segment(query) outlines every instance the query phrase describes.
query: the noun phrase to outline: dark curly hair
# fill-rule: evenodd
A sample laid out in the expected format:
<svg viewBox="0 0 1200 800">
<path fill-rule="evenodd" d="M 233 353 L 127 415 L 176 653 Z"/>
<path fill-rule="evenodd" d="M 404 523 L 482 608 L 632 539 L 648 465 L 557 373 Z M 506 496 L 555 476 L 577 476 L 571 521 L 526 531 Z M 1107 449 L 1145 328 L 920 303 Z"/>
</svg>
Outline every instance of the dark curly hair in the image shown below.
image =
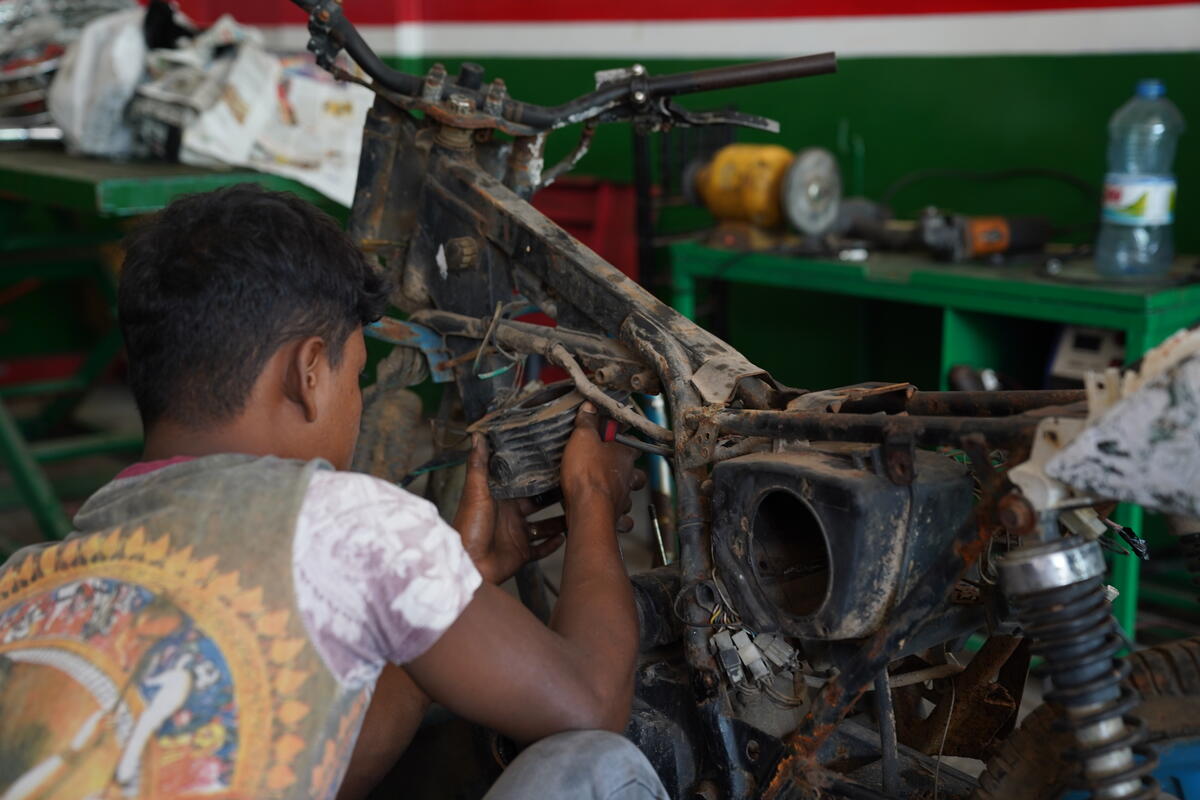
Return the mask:
<svg viewBox="0 0 1200 800">
<path fill-rule="evenodd" d="M 330 361 L 337 366 L 349 334 L 382 315 L 387 305 L 386 283 L 332 217 L 290 193 L 268 191 L 254 184 L 239 184 L 215 191 L 181 197 L 153 216 L 128 237 L 118 296 L 119 319 L 128 353 L 130 383 L 146 428 L 163 418 L 198 429 L 231 418 L 241 411 L 266 361 L 283 343 L 318 335 L 326 340 Z"/>
</svg>

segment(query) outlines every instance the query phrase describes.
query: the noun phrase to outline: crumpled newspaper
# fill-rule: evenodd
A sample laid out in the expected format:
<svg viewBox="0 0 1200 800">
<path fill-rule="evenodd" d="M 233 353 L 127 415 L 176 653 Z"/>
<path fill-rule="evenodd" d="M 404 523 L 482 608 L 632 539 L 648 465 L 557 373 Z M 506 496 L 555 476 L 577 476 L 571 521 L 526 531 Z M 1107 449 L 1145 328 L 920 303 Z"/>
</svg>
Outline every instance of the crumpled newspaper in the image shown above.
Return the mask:
<svg viewBox="0 0 1200 800">
<path fill-rule="evenodd" d="M 347 208 L 352 204 L 357 177 L 363 127 L 375 94 L 361 85 L 337 82 L 313 63 L 309 56 L 284 59 L 282 76 L 275 112 L 254 141 L 246 166 L 291 178 L 312 187 Z"/>
<path fill-rule="evenodd" d="M 149 153 L 194 165 L 246 167 L 291 178 L 314 188 L 347 207 L 353 200 L 363 123 L 375 96 L 363 86 L 335 82 L 306 56 L 281 58 L 264 50 L 258 33 L 225 16 L 183 48 L 151 51 L 146 60 L 154 79 L 140 87 L 130 111 L 141 142 Z"/>
<path fill-rule="evenodd" d="M 113 158 L 156 157 L 204 167 L 240 167 L 285 176 L 310 186 L 347 207 L 353 202 L 363 125 L 375 95 L 361 85 L 340 83 L 316 67 L 310 56 L 280 57 L 264 49 L 260 33 L 226 15 L 195 36 L 181 38 L 176 47 L 147 50 L 143 31 L 144 9 L 136 7 L 93 20 L 67 51 L 50 93 L 50 109 L 72 152 Z"/>
<path fill-rule="evenodd" d="M 1121 376 L 1115 401 L 1046 464 L 1046 474 L 1089 495 L 1134 503 L 1170 514 L 1200 517 L 1200 329 L 1179 333 L 1147 354 L 1140 369 Z M 1108 391 L 1116 383 L 1115 374 L 1097 388 Z"/>
</svg>

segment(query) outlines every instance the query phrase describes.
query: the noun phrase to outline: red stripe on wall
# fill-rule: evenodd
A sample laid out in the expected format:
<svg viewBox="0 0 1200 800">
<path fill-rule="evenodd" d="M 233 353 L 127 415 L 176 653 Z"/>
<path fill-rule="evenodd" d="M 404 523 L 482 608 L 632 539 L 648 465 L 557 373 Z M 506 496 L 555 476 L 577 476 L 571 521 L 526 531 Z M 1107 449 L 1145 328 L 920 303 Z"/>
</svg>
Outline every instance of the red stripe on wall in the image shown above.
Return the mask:
<svg viewBox="0 0 1200 800">
<path fill-rule="evenodd" d="M 344 0 L 347 18 L 359 25 L 386 25 L 407 21 L 453 22 L 557 22 L 743 19 L 987 13 L 1081 9 L 1122 8 L 1189 4 L 1192 0 L 986 0 L 758 0 L 754 3 L 731 3 L 726 0 L 609 0 L 602 2 L 581 2 L 574 0 L 386 0 Z M 247 24 L 294 24 L 303 22 L 304 12 L 287 0 L 182 0 L 181 7 L 199 23 L 208 23 L 224 12 Z"/>
</svg>

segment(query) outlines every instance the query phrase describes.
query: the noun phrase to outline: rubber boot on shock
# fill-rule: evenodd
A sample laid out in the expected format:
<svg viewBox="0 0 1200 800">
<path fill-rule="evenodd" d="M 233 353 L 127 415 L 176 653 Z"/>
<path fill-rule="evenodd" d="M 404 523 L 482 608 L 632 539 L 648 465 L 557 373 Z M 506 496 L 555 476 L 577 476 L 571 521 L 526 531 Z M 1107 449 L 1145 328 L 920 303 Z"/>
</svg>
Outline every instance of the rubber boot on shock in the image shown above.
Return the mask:
<svg viewBox="0 0 1200 800">
<path fill-rule="evenodd" d="M 1045 701 L 1062 709 L 1064 723 L 1074 734 L 1077 747 L 1065 756 L 1082 764 L 1082 788 L 1091 792 L 1093 798 L 1150 800 L 1158 796 L 1158 784 L 1150 775 L 1158 761 L 1153 751 L 1139 746 L 1145 737 L 1145 725 L 1132 712 L 1140 698 L 1125 680 L 1130 670 L 1127 662 L 1114 657 L 1124 645 L 1104 591 L 1105 562 L 1099 542 L 1070 538 L 1028 546 L 1012 551 L 999 561 L 1001 584 L 1026 634 L 1032 641 L 1032 652 L 1045 660 L 1041 672 L 1049 677 L 1052 686 Z"/>
</svg>

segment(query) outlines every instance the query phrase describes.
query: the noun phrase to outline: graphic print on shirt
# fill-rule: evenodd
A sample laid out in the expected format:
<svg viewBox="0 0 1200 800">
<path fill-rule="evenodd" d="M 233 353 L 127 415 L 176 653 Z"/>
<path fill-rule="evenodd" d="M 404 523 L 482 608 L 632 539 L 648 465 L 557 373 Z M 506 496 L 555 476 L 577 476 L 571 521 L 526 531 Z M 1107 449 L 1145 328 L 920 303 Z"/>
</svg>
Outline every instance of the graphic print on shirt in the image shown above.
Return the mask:
<svg viewBox="0 0 1200 800">
<path fill-rule="evenodd" d="M 220 572 L 216 556 L 194 561 L 189 547 L 172 553 L 167 534 L 149 542 L 141 529 L 126 536 L 119 530 L 76 539 L 41 550 L 0 573 L 0 742 L 0 799 L 17 800 L 28 798 L 235 797 L 286 791 L 314 776 L 298 775 L 289 767 L 308 744 L 295 727 L 310 712 L 301 691 L 310 676 L 291 663 L 306 641 L 285 636 L 291 611 L 266 607 L 261 588 L 243 590 L 237 571 Z"/>
</svg>

